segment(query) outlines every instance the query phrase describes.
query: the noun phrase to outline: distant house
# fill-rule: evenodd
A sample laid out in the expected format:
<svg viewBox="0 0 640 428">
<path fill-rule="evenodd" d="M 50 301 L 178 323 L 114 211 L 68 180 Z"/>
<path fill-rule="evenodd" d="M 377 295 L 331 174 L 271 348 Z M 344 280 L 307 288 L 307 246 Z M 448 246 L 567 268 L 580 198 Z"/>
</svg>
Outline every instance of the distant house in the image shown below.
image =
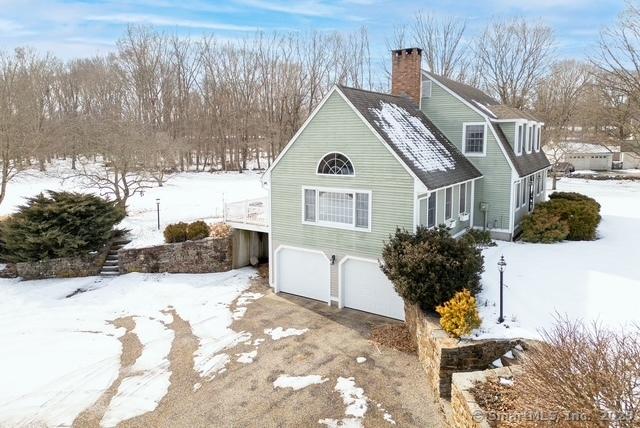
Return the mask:
<svg viewBox="0 0 640 428">
<path fill-rule="evenodd" d="M 604 145 L 599 144 L 575 142 L 568 142 L 561 145 L 563 149 L 560 161 L 569 163 L 574 167 L 576 171 L 584 170 L 603 171 L 607 171 L 612 169 L 614 158 L 614 151 Z"/>
<path fill-rule="evenodd" d="M 636 142 L 634 143 L 625 142 L 620 145 L 619 155 L 620 167 L 626 169 L 640 169 L 640 144 Z"/>
<path fill-rule="evenodd" d="M 398 319 L 404 319 L 404 303 L 380 269 L 379 262 L 384 242 L 398 227 L 413 231 L 419 226 L 429 227 L 446 226 L 453 236 L 461 236 L 471 228 L 488 229 L 495 238 L 510 239 L 517 233 L 521 218 L 545 197 L 545 177 L 550 165 L 540 146 L 541 122 L 526 113 L 503 106 L 479 90 L 421 70 L 421 50 L 416 48 L 393 51 L 392 94 L 374 92 L 337 85 L 327 94 L 264 175 L 264 182 L 269 191 L 269 235 L 270 283 L 276 290 Z"/>
</svg>

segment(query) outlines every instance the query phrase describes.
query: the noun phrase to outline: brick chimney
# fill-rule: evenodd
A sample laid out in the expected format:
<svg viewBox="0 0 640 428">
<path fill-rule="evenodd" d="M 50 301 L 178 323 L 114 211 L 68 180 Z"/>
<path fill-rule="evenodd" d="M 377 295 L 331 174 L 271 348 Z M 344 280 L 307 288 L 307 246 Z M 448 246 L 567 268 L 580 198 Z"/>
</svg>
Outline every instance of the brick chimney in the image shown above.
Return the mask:
<svg viewBox="0 0 640 428">
<path fill-rule="evenodd" d="M 422 50 L 419 48 L 407 48 L 392 51 L 392 94 L 411 98 L 420 107 L 422 82 L 421 69 L 421 58 Z"/>
</svg>

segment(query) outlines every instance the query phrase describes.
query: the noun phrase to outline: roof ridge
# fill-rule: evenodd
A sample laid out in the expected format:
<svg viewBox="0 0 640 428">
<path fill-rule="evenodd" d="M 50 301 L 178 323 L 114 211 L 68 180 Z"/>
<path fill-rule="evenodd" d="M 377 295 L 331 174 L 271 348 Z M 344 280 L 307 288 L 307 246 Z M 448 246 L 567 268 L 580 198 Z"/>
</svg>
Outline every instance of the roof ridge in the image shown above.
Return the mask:
<svg viewBox="0 0 640 428">
<path fill-rule="evenodd" d="M 341 84 L 336 84 L 336 86 L 342 89 L 346 89 L 358 91 L 373 94 L 381 95 L 394 98 L 405 101 L 411 101 L 413 104 L 413 100 L 411 100 L 411 98 L 399 95 L 395 95 L 388 93 L 383 92 L 364 89 L 360 88 L 352 87 Z"/>
</svg>

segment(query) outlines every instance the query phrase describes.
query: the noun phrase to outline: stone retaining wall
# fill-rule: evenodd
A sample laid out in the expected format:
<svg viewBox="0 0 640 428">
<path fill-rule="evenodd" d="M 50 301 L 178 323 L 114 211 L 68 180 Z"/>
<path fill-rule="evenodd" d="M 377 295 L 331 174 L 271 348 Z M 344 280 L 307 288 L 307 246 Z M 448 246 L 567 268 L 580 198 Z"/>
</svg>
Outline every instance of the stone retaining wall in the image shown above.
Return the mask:
<svg viewBox="0 0 640 428">
<path fill-rule="evenodd" d="M 151 273 L 167 272 L 172 273 L 207 273 L 228 271 L 232 269 L 232 243 L 231 238 L 206 238 L 201 240 L 130 249 L 122 249 L 118 251 L 120 273 L 138 272 Z"/>
<path fill-rule="evenodd" d="M 405 304 L 405 319 L 408 328 L 417 341 L 419 358 L 425 370 L 429 384 L 436 395 L 445 398 L 451 398 L 451 383 L 453 373 L 474 371 L 488 368 L 491 363 L 522 342 L 521 340 L 462 340 L 451 338 L 442 330 L 437 317 L 426 314 L 416 305 Z"/>
<path fill-rule="evenodd" d="M 454 373 L 452 377 L 451 408 L 451 424 L 457 428 L 490 428 L 487 416 L 477 403 L 470 390 L 478 383 L 486 382 L 489 379 L 496 379 L 499 377 L 512 378 L 520 374 L 520 369 L 516 366 L 464 373 Z"/>
<path fill-rule="evenodd" d="M 101 251 L 78 257 L 50 259 L 33 262 L 24 262 L 16 263 L 17 275 L 26 280 L 44 279 L 51 278 L 60 278 L 81 277 L 98 275 L 103 265 L 111 245 L 109 242 Z"/>
</svg>

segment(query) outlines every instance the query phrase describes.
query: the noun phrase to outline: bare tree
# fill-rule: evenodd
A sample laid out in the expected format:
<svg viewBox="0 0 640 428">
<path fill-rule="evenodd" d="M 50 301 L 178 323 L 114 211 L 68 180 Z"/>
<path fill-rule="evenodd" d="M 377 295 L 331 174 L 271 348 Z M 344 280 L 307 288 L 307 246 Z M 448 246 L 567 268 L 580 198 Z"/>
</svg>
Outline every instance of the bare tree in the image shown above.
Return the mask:
<svg viewBox="0 0 640 428">
<path fill-rule="evenodd" d="M 464 74 L 469 64 L 466 59 L 467 50 L 463 42 L 463 38 L 466 30 L 466 21 L 462 19 L 451 17 L 437 18 L 432 14 L 419 11 L 412 26 L 412 33 L 415 43 L 423 49 L 423 61 L 430 72 L 452 79 L 458 79 Z"/>
<path fill-rule="evenodd" d="M 553 56 L 553 45 L 554 37 L 551 28 L 542 24 L 531 25 L 525 19 L 515 19 L 510 21 L 496 21 L 489 24 L 477 41 L 475 50 L 478 58 L 482 65 L 485 87 L 499 98 L 502 103 L 519 109 L 528 107 L 536 87 L 547 71 Z"/>
<path fill-rule="evenodd" d="M 599 129 L 617 142 L 624 142 L 628 149 L 640 155 L 640 144 L 637 139 L 640 131 L 640 7 L 635 1 L 628 1 L 625 9 L 621 14 L 616 25 L 603 30 L 600 37 L 599 48 L 591 60 L 597 71 L 594 75 L 600 90 L 600 97 L 602 109 L 600 113 L 608 117 L 609 121 Z"/>
</svg>

